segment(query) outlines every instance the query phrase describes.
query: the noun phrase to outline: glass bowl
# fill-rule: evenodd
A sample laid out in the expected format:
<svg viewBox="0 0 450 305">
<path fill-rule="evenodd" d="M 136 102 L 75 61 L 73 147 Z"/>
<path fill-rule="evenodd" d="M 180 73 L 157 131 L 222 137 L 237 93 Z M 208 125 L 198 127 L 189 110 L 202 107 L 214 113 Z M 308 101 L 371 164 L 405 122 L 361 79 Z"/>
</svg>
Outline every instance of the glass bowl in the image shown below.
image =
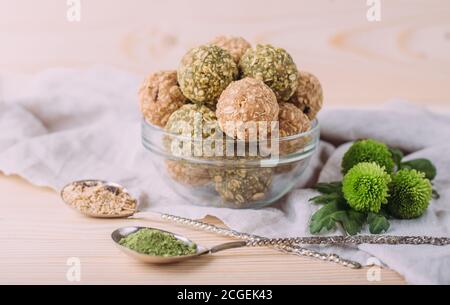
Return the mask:
<svg viewBox="0 0 450 305">
<path fill-rule="evenodd" d="M 294 188 L 298 183 L 318 145 L 320 134 L 320 129 L 317 119 L 311 122 L 311 129 L 306 132 L 290 136 L 255 143 L 233 140 L 229 138 L 225 139 L 221 145 L 229 145 L 229 150 L 224 149 L 226 156 L 207 155 L 198 152 L 197 140 L 170 133 L 159 127 L 150 124 L 143 118 L 142 123 L 142 143 L 151 156 L 160 177 L 167 180 L 175 192 L 191 203 L 205 206 L 235 208 L 260 208 L 274 203 Z M 183 147 L 190 147 L 189 153 L 178 149 L 179 143 L 190 144 Z M 277 153 L 268 154 L 266 150 L 277 147 Z M 214 150 L 214 146 L 207 146 Z M 232 151 L 231 156 L 227 151 Z"/>
</svg>

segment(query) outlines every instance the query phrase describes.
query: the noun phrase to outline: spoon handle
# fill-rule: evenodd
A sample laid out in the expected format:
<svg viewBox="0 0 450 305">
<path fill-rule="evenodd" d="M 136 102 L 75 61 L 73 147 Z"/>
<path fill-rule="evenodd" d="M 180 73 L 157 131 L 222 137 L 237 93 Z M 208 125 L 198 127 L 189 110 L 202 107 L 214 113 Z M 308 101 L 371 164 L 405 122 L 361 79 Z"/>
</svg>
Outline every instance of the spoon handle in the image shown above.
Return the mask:
<svg viewBox="0 0 450 305">
<path fill-rule="evenodd" d="M 288 245 L 302 244 L 317 245 L 346 245 L 351 244 L 355 245 L 366 244 L 404 245 L 426 245 L 441 246 L 450 245 L 450 238 L 444 237 L 418 236 L 399 236 L 383 235 L 379 236 L 362 235 L 358 236 L 342 236 L 296 237 L 292 238 L 260 239 L 254 239 L 249 241 L 249 246 L 265 246 Z"/>
<path fill-rule="evenodd" d="M 268 239 L 260 236 L 239 232 L 234 230 L 223 228 L 199 221 L 168 214 L 161 214 L 159 215 L 162 219 L 189 226 L 205 231 L 213 232 L 214 233 L 239 239 L 246 240 L 246 245 L 248 245 L 248 241 Z M 281 252 L 305 257 L 309 257 L 325 261 L 333 262 L 343 266 L 355 269 L 361 268 L 361 265 L 357 262 L 344 259 L 335 254 L 329 254 L 307 249 L 298 245 L 288 244 L 282 245 L 268 245 L 271 247 Z"/>
<path fill-rule="evenodd" d="M 162 218 L 202 229 L 224 235 L 241 239 L 247 239 L 251 243 L 247 246 L 290 246 L 302 244 L 313 245 L 347 245 L 351 244 L 355 245 L 366 244 L 404 245 L 424 245 L 443 246 L 450 245 L 450 238 L 446 237 L 420 236 L 406 236 L 384 235 L 370 235 L 348 236 L 320 236 L 304 237 L 282 238 L 267 238 L 239 232 L 198 221 L 167 214 L 161 214 Z"/>
<path fill-rule="evenodd" d="M 225 250 L 235 248 L 247 247 L 248 246 L 248 242 L 246 241 L 233 241 L 235 242 L 231 242 L 220 244 L 211 248 L 210 251 L 210 253 L 214 253 Z"/>
</svg>

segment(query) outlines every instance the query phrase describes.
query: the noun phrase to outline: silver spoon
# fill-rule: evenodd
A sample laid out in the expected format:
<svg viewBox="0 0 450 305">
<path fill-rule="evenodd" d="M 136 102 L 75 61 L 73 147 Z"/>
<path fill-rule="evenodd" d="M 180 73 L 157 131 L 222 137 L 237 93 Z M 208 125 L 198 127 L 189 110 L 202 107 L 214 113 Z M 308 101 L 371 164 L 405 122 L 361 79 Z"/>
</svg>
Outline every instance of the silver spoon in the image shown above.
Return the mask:
<svg viewBox="0 0 450 305">
<path fill-rule="evenodd" d="M 127 255 L 140 261 L 147 263 L 162 264 L 175 263 L 191 259 L 196 257 L 219 252 L 228 249 L 244 247 L 248 245 L 248 241 L 238 241 L 225 243 L 209 248 L 200 245 L 195 243 L 183 236 L 159 229 L 150 227 L 129 226 L 117 229 L 111 235 L 111 237 L 119 249 Z M 169 234 L 189 246 L 196 245 L 196 253 L 191 255 L 177 256 L 158 256 L 139 253 L 120 244 L 121 240 L 129 235 L 137 232 L 142 229 L 151 229 Z"/>
<path fill-rule="evenodd" d="M 229 229 L 223 228 L 197 220 L 194 220 L 168 214 L 149 212 L 141 212 L 136 208 L 128 213 L 123 213 L 119 215 L 109 215 L 94 213 L 83 211 L 74 207 L 68 202 L 65 199 L 64 192 L 71 186 L 75 184 L 83 184 L 87 186 L 95 186 L 100 184 L 113 193 L 119 192 L 123 192 L 127 194 L 132 198 L 132 196 L 126 188 L 116 183 L 93 179 L 81 180 L 72 182 L 63 187 L 60 192 L 60 195 L 62 199 L 69 207 L 85 216 L 96 218 L 127 218 L 138 215 L 154 217 L 169 221 L 222 235 L 245 240 L 257 240 L 266 239 L 266 238 L 254 235 L 239 232 Z M 362 267 L 358 262 L 342 258 L 336 254 L 330 252 L 330 254 L 304 248 L 297 244 L 290 245 L 267 245 L 267 246 L 284 253 L 305 257 L 313 258 L 324 261 L 331 262 L 354 269 L 358 269 Z"/>
<path fill-rule="evenodd" d="M 306 238 L 277 239 L 246 240 L 223 243 L 210 248 L 205 247 L 195 243 L 183 236 L 175 234 L 171 232 L 151 227 L 129 226 L 131 227 L 125 227 L 115 230 L 111 235 L 113 240 L 120 250 L 129 256 L 146 263 L 164 264 L 169 263 L 175 263 L 187 260 L 208 254 L 212 254 L 229 249 L 247 247 L 256 247 L 279 246 L 291 245 L 293 241 L 297 240 L 309 242 L 310 239 Z M 138 232 L 140 229 L 148 229 L 162 232 L 171 235 L 186 245 L 196 247 L 196 253 L 191 255 L 177 256 L 157 256 L 140 253 L 121 245 L 120 241 L 131 234 Z M 343 243 L 349 242 L 359 244 L 361 241 L 353 239 L 356 237 L 346 237 L 336 236 L 329 239 L 336 238 L 338 242 Z M 423 244 L 408 238 L 415 238 L 413 237 L 402 237 L 402 240 L 394 244 Z M 389 238 L 392 238 L 396 236 L 387 236 L 388 240 L 384 239 L 380 242 L 389 244 Z M 439 242 L 439 245 L 444 245 L 448 244 L 448 239 L 445 243 Z M 368 243 L 378 243 L 375 241 L 369 240 Z M 329 240 L 330 242 L 334 240 Z"/>
</svg>

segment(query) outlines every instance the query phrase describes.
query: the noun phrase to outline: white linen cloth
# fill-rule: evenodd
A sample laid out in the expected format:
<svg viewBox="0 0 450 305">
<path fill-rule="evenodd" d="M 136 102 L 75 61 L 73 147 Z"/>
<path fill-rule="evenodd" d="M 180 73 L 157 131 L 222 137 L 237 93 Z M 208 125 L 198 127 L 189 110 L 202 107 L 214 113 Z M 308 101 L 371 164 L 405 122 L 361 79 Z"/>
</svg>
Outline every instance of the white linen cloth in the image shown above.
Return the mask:
<svg viewBox="0 0 450 305">
<path fill-rule="evenodd" d="M 319 150 L 314 156 L 301 184 L 275 206 L 257 210 L 236 210 L 221 208 L 210 208 L 187 204 L 171 190 L 170 186 L 157 177 L 149 153 L 142 147 L 140 135 L 140 116 L 137 99 L 137 89 L 141 82 L 140 77 L 110 68 L 97 67 L 86 70 L 55 69 L 42 72 L 32 77 L 4 76 L 0 77 L 0 170 L 6 174 L 18 174 L 36 185 L 53 187 L 56 191 L 67 183 L 78 179 L 95 178 L 118 182 L 128 187 L 147 209 L 193 218 L 200 218 L 208 214 L 218 217 L 233 229 L 269 237 L 309 236 L 308 223 L 311 215 L 319 206 L 307 202 L 317 192 L 302 187 L 314 185 L 318 176 L 320 181 L 332 181 L 340 178 L 340 159 L 351 141 L 360 138 L 371 137 L 408 152 L 407 158 L 429 157 L 439 169 L 434 184 L 442 198 L 433 201 L 425 215 L 419 219 L 406 221 L 392 220 L 389 235 L 421 235 L 450 236 L 450 116 L 431 112 L 412 104 L 400 102 L 391 103 L 378 110 L 344 109 L 325 109 L 320 114 L 322 140 Z M 326 252 L 335 252 L 343 256 L 367 264 L 373 256 L 404 276 L 409 283 L 450 283 L 450 247 L 361 245 L 357 247 L 313 247 Z"/>
</svg>

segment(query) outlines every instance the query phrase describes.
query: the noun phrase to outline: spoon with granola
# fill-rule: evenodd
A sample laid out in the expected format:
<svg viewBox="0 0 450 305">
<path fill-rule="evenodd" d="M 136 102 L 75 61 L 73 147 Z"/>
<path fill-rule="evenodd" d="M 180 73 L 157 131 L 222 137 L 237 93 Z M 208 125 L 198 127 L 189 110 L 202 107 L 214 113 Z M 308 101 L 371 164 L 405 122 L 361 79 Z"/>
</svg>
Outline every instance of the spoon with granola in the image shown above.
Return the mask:
<svg viewBox="0 0 450 305">
<path fill-rule="evenodd" d="M 98 180 L 81 180 L 70 183 L 61 189 L 60 195 L 64 202 L 77 211 L 87 216 L 97 218 L 126 218 L 134 215 L 137 211 L 137 200 L 130 195 L 128 191 L 119 184 Z"/>
</svg>

